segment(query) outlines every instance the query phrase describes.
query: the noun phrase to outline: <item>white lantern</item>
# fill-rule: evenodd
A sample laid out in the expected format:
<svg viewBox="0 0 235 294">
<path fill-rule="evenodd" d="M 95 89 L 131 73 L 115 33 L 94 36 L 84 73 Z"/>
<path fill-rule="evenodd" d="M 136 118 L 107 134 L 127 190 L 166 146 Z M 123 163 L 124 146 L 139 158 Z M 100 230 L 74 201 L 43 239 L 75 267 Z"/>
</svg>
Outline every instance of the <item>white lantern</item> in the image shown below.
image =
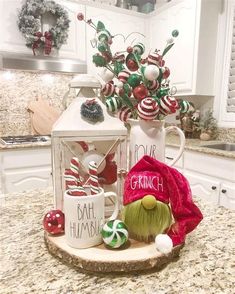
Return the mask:
<svg viewBox="0 0 235 294">
<path fill-rule="evenodd" d="M 92 160 L 97 161 L 98 169 L 98 174 L 99 180 L 105 191 L 113 191 L 117 193 L 119 197 L 119 205 L 121 202 L 123 189 L 122 185 L 123 179 L 127 169 L 127 130 L 120 120 L 108 114 L 106 108 L 99 99 L 95 98 L 95 102 L 101 106 L 103 113 L 104 121 L 92 122 L 85 119 L 81 114 L 81 106 L 93 99 L 79 97 L 74 99 L 55 124 L 52 131 L 52 150 L 53 172 L 54 198 L 55 209 L 63 209 L 63 196 L 65 189 L 65 185 L 63 177 L 64 171 L 70 167 L 70 161 L 72 157 L 77 157 L 81 164 L 81 174 L 85 183 L 89 177 L 87 169 L 88 162 Z M 112 198 L 106 204 L 106 212 L 112 211 Z"/>
</svg>

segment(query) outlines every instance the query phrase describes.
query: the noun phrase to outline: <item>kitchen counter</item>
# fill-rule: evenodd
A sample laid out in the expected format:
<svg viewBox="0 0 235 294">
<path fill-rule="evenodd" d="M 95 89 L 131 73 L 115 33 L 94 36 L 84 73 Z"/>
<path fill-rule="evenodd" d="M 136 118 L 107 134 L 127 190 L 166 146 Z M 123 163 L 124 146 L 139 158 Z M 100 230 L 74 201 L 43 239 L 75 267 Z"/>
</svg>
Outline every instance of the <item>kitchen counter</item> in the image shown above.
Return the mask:
<svg viewBox="0 0 235 294">
<path fill-rule="evenodd" d="M 199 139 L 186 139 L 185 148 L 185 150 L 189 150 L 198 152 L 205 153 L 210 155 L 226 157 L 235 159 L 235 152 L 233 151 L 227 151 L 209 148 L 202 146 L 216 143 L 224 143 L 221 141 L 216 140 L 212 141 L 202 141 Z M 174 135 L 170 135 L 166 137 L 166 145 L 169 146 L 175 147 L 179 147 L 180 145 L 179 137 Z"/>
<path fill-rule="evenodd" d="M 95 275 L 82 273 L 65 265 L 49 254 L 44 243 L 42 221 L 44 214 L 52 208 L 53 198 L 51 188 L 43 191 L 34 190 L 23 193 L 11 194 L 6 195 L 6 204 L 1 209 L 1 231 L 0 272 L 1 279 L 0 288 L 0 294 L 21 293 L 79 294 L 114 293 L 160 294 L 195 293 L 230 293 L 234 292 L 235 274 L 235 243 L 233 234 L 235 226 L 235 211 L 229 211 L 222 207 L 215 207 L 208 203 L 197 199 L 198 204 L 205 218 L 195 231 L 188 235 L 185 246 L 180 253 L 180 258 L 169 264 L 159 272 L 151 271 L 144 273 L 124 275 L 104 274 Z"/>
</svg>

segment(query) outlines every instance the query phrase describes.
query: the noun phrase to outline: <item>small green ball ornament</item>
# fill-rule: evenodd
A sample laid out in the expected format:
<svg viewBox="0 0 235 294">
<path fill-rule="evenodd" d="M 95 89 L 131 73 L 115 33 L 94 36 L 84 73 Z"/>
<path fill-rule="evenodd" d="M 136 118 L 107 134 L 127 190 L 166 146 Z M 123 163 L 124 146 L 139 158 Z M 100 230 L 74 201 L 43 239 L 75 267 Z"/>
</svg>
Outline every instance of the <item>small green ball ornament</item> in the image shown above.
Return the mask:
<svg viewBox="0 0 235 294">
<path fill-rule="evenodd" d="M 141 76 L 137 74 L 131 74 L 128 79 L 127 82 L 130 86 L 134 88 L 135 87 L 139 85 L 142 80 Z"/>
<path fill-rule="evenodd" d="M 138 53 L 136 54 L 142 55 L 144 53 L 145 49 L 145 47 L 143 43 L 137 43 L 137 44 L 133 46 L 133 52 Z"/>
<path fill-rule="evenodd" d="M 102 56 L 98 54 L 94 54 L 92 60 L 93 58 L 93 63 L 98 67 L 104 67 L 107 63 L 106 59 Z"/>
<path fill-rule="evenodd" d="M 127 242 L 128 238 L 128 231 L 126 226 L 125 223 L 119 220 L 110 220 L 112 221 L 108 221 L 103 227 L 101 233 L 103 240 L 105 244 L 112 248 L 119 248 Z"/>
<path fill-rule="evenodd" d="M 102 42 L 98 44 L 98 48 L 99 52 L 104 52 L 108 50 L 108 46 L 104 43 Z"/>
<path fill-rule="evenodd" d="M 169 88 L 165 88 L 163 89 L 159 89 L 157 93 L 157 97 L 160 98 L 169 94 L 169 90 L 171 90 Z"/>
<path fill-rule="evenodd" d="M 179 31 L 177 30 L 173 30 L 172 33 L 173 38 L 174 37 L 178 37 L 179 33 Z"/>
</svg>

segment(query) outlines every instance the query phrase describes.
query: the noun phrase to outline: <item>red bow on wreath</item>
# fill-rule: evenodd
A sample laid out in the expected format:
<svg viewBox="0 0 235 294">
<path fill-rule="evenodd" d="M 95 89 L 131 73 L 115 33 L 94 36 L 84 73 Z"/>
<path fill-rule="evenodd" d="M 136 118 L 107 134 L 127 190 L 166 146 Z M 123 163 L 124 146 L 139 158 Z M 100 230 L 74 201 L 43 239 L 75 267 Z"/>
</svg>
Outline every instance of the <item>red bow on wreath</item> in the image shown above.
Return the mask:
<svg viewBox="0 0 235 294">
<path fill-rule="evenodd" d="M 37 39 L 34 42 L 32 46 L 33 54 L 36 55 L 35 53 L 35 49 L 37 49 L 39 47 L 40 43 L 44 41 L 45 42 L 44 49 L 44 53 L 47 55 L 49 55 L 51 51 L 52 47 L 52 34 L 48 31 L 47 30 L 44 34 L 44 35 L 40 32 L 38 32 L 34 34 Z"/>
</svg>

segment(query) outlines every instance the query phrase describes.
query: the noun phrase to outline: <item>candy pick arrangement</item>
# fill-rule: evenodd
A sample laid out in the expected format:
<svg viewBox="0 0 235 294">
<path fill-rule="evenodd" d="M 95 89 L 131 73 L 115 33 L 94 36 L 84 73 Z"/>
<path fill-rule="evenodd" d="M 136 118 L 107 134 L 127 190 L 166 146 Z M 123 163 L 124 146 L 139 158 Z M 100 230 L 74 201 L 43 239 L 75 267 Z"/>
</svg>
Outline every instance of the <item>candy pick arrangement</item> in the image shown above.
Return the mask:
<svg viewBox="0 0 235 294">
<path fill-rule="evenodd" d="M 99 51 L 92 58 L 95 65 L 104 69 L 100 75 L 104 82 L 102 86 L 101 92 L 105 98 L 105 103 L 108 111 L 118 116 L 121 121 L 125 122 L 130 118 L 148 121 L 155 120 L 164 120 L 167 115 L 175 113 L 178 109 L 181 115 L 190 111 L 190 104 L 188 101 L 174 98 L 176 91 L 175 87 L 170 88 L 170 70 L 165 64 L 164 58 L 169 50 L 173 47 L 175 40 L 179 34 L 178 30 L 172 31 L 171 37 L 166 41 L 166 45 L 162 53 L 157 49 L 153 49 L 148 55 L 144 57 L 145 47 L 143 43 L 138 43 L 128 46 L 125 51 L 117 52 L 113 54 L 111 50 L 111 46 L 115 37 L 107 30 L 104 24 L 99 20 L 96 26 L 91 19 L 85 20 L 83 13 L 78 13 L 77 17 L 79 21 L 83 21 L 95 30 L 96 35 L 91 44 Z"/>
</svg>

